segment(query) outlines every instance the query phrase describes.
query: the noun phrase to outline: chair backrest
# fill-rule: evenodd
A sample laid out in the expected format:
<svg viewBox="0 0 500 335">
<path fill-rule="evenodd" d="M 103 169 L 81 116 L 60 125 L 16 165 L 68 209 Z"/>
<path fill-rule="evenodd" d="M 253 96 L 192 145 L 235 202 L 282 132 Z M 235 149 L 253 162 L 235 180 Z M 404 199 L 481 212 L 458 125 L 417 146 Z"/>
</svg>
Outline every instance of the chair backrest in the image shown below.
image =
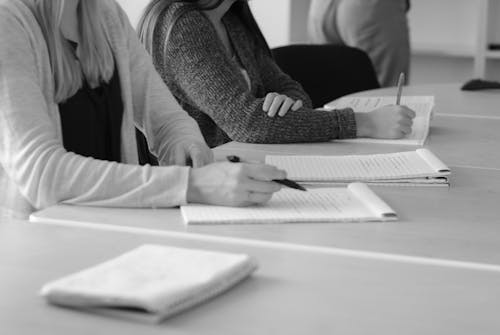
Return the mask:
<svg viewBox="0 0 500 335">
<path fill-rule="evenodd" d="M 300 83 L 312 99 L 313 105 L 317 108 L 337 98 L 348 94 L 380 87 L 374 68 L 366 53 L 358 49 L 345 46 L 323 45 L 291 45 L 273 49 L 273 54 L 277 63 L 283 71 Z"/>
</svg>

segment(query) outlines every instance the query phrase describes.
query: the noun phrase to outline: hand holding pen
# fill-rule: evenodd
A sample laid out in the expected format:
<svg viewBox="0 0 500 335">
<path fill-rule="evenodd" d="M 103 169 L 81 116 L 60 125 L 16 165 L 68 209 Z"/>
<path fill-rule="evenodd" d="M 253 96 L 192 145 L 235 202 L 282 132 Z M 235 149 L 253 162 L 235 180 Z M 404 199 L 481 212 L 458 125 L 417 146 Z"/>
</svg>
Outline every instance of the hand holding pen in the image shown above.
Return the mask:
<svg viewBox="0 0 500 335">
<path fill-rule="evenodd" d="M 226 161 L 213 163 L 199 168 L 193 168 L 189 170 L 188 187 L 186 195 L 186 199 L 188 203 L 201 203 L 226 206 L 247 206 L 263 204 L 270 200 L 274 193 L 281 190 L 282 185 L 272 180 L 282 180 L 286 179 L 286 172 L 270 165 L 254 163 L 256 164 L 246 163 L 236 164 Z"/>
<path fill-rule="evenodd" d="M 273 179 L 272 181 L 290 188 L 303 191 L 307 191 L 304 187 L 297 183 L 291 180 L 284 178 L 286 179 Z M 232 155 L 227 157 L 228 162 L 237 163 L 241 162 L 240 158 L 238 156 Z"/>
<path fill-rule="evenodd" d="M 410 135 L 412 132 L 413 120 L 416 116 L 416 112 L 405 106 L 401 105 L 402 92 L 405 81 L 405 74 L 401 72 L 397 85 L 396 101 L 395 105 L 381 106 L 367 113 L 355 113 L 358 137 L 367 137 L 385 139 L 398 139 Z"/>
</svg>

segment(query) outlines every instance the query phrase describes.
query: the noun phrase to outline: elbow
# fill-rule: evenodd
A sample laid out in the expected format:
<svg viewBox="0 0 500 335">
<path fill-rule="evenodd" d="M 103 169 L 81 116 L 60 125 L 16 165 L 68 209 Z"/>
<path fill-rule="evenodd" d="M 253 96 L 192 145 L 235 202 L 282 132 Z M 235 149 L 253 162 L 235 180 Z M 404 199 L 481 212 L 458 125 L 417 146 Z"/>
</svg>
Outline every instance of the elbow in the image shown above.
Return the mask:
<svg viewBox="0 0 500 335">
<path fill-rule="evenodd" d="M 34 209 L 41 210 L 46 208 L 57 204 L 58 202 L 55 195 L 55 192 L 52 191 L 51 188 L 41 184 L 40 182 L 34 181 L 32 182 L 28 182 L 20 188 L 21 193 Z"/>
<path fill-rule="evenodd" d="M 264 130 L 266 129 L 260 129 L 255 131 L 247 130 L 243 132 L 239 132 L 229 135 L 232 140 L 237 142 L 253 144 L 278 144 L 291 143 L 295 141 L 284 134 L 277 134 L 270 132 Z"/>
<path fill-rule="evenodd" d="M 255 136 L 251 133 L 247 133 L 243 134 L 238 133 L 236 134 L 231 134 L 230 137 L 233 141 L 244 143 L 248 143 L 259 144 L 265 143 L 265 141 L 260 137 L 262 136 Z"/>
<path fill-rule="evenodd" d="M 275 141 L 276 140 L 275 136 L 271 136 L 265 129 L 252 130 L 252 129 L 238 129 L 228 133 L 230 138 L 234 141 L 244 143 L 259 144 L 263 144 L 280 143 Z"/>
<path fill-rule="evenodd" d="M 25 164 L 19 164 L 14 179 L 19 191 L 26 200 L 37 210 L 43 209 L 57 204 L 62 200 L 61 191 L 70 192 L 69 187 L 64 180 L 60 180 L 57 173 L 58 167 L 61 162 L 60 157 L 54 157 L 53 153 L 49 152 L 45 152 L 32 159 L 26 159 Z"/>
</svg>

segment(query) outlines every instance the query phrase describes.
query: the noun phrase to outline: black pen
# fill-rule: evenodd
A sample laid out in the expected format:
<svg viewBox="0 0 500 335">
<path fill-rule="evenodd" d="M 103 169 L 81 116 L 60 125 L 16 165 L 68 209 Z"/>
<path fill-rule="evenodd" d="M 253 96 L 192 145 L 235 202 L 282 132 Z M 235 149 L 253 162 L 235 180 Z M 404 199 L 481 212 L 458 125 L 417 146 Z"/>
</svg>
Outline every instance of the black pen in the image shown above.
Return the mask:
<svg viewBox="0 0 500 335">
<path fill-rule="evenodd" d="M 299 184 L 291 180 L 287 179 L 273 179 L 272 181 L 290 188 L 303 191 L 307 191 L 308 190 Z M 237 163 L 241 162 L 241 160 L 238 156 L 232 155 L 226 157 L 228 161 L 233 163 Z"/>
</svg>

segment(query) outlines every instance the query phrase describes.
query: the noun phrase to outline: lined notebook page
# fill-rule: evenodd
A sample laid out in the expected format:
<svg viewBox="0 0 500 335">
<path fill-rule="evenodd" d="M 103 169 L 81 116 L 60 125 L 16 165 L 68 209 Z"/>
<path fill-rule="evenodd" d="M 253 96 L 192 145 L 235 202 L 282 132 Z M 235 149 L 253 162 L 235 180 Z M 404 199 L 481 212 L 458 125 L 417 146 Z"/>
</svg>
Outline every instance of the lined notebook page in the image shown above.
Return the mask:
<svg viewBox="0 0 500 335">
<path fill-rule="evenodd" d="M 342 140 L 343 141 L 351 142 L 378 143 L 406 145 L 422 145 L 424 144 L 429 132 L 431 116 L 435 105 L 433 96 L 403 96 L 401 99 L 401 104 L 407 106 L 416 112 L 416 117 L 412 129 L 412 133 L 401 139 L 395 140 L 377 139 L 365 138 Z M 380 107 L 395 104 L 396 96 L 384 96 L 382 97 L 344 97 L 325 105 L 325 109 L 336 109 L 349 107 L 353 108 L 356 112 L 369 112 Z"/>
<path fill-rule="evenodd" d="M 270 155 L 266 156 L 266 163 L 287 171 L 288 178 L 299 181 L 365 181 L 380 180 L 401 179 L 444 176 L 449 174 L 449 169 L 434 155 L 428 149 L 420 149 L 415 151 L 386 154 L 364 155 L 334 156 L 278 156 Z"/>
<path fill-rule="evenodd" d="M 181 211 L 186 224 L 216 224 L 249 223 L 328 222 L 357 221 L 385 221 L 384 216 L 379 212 L 372 211 L 363 199 L 369 199 L 371 195 L 361 199 L 348 189 L 349 188 L 338 188 L 310 189 L 306 192 L 289 189 L 283 189 L 274 195 L 273 199 L 266 205 L 244 208 L 238 208 L 204 205 L 190 205 L 181 207 Z M 382 212 L 388 207 L 381 199 L 377 197 L 386 207 L 381 208 Z"/>
</svg>

